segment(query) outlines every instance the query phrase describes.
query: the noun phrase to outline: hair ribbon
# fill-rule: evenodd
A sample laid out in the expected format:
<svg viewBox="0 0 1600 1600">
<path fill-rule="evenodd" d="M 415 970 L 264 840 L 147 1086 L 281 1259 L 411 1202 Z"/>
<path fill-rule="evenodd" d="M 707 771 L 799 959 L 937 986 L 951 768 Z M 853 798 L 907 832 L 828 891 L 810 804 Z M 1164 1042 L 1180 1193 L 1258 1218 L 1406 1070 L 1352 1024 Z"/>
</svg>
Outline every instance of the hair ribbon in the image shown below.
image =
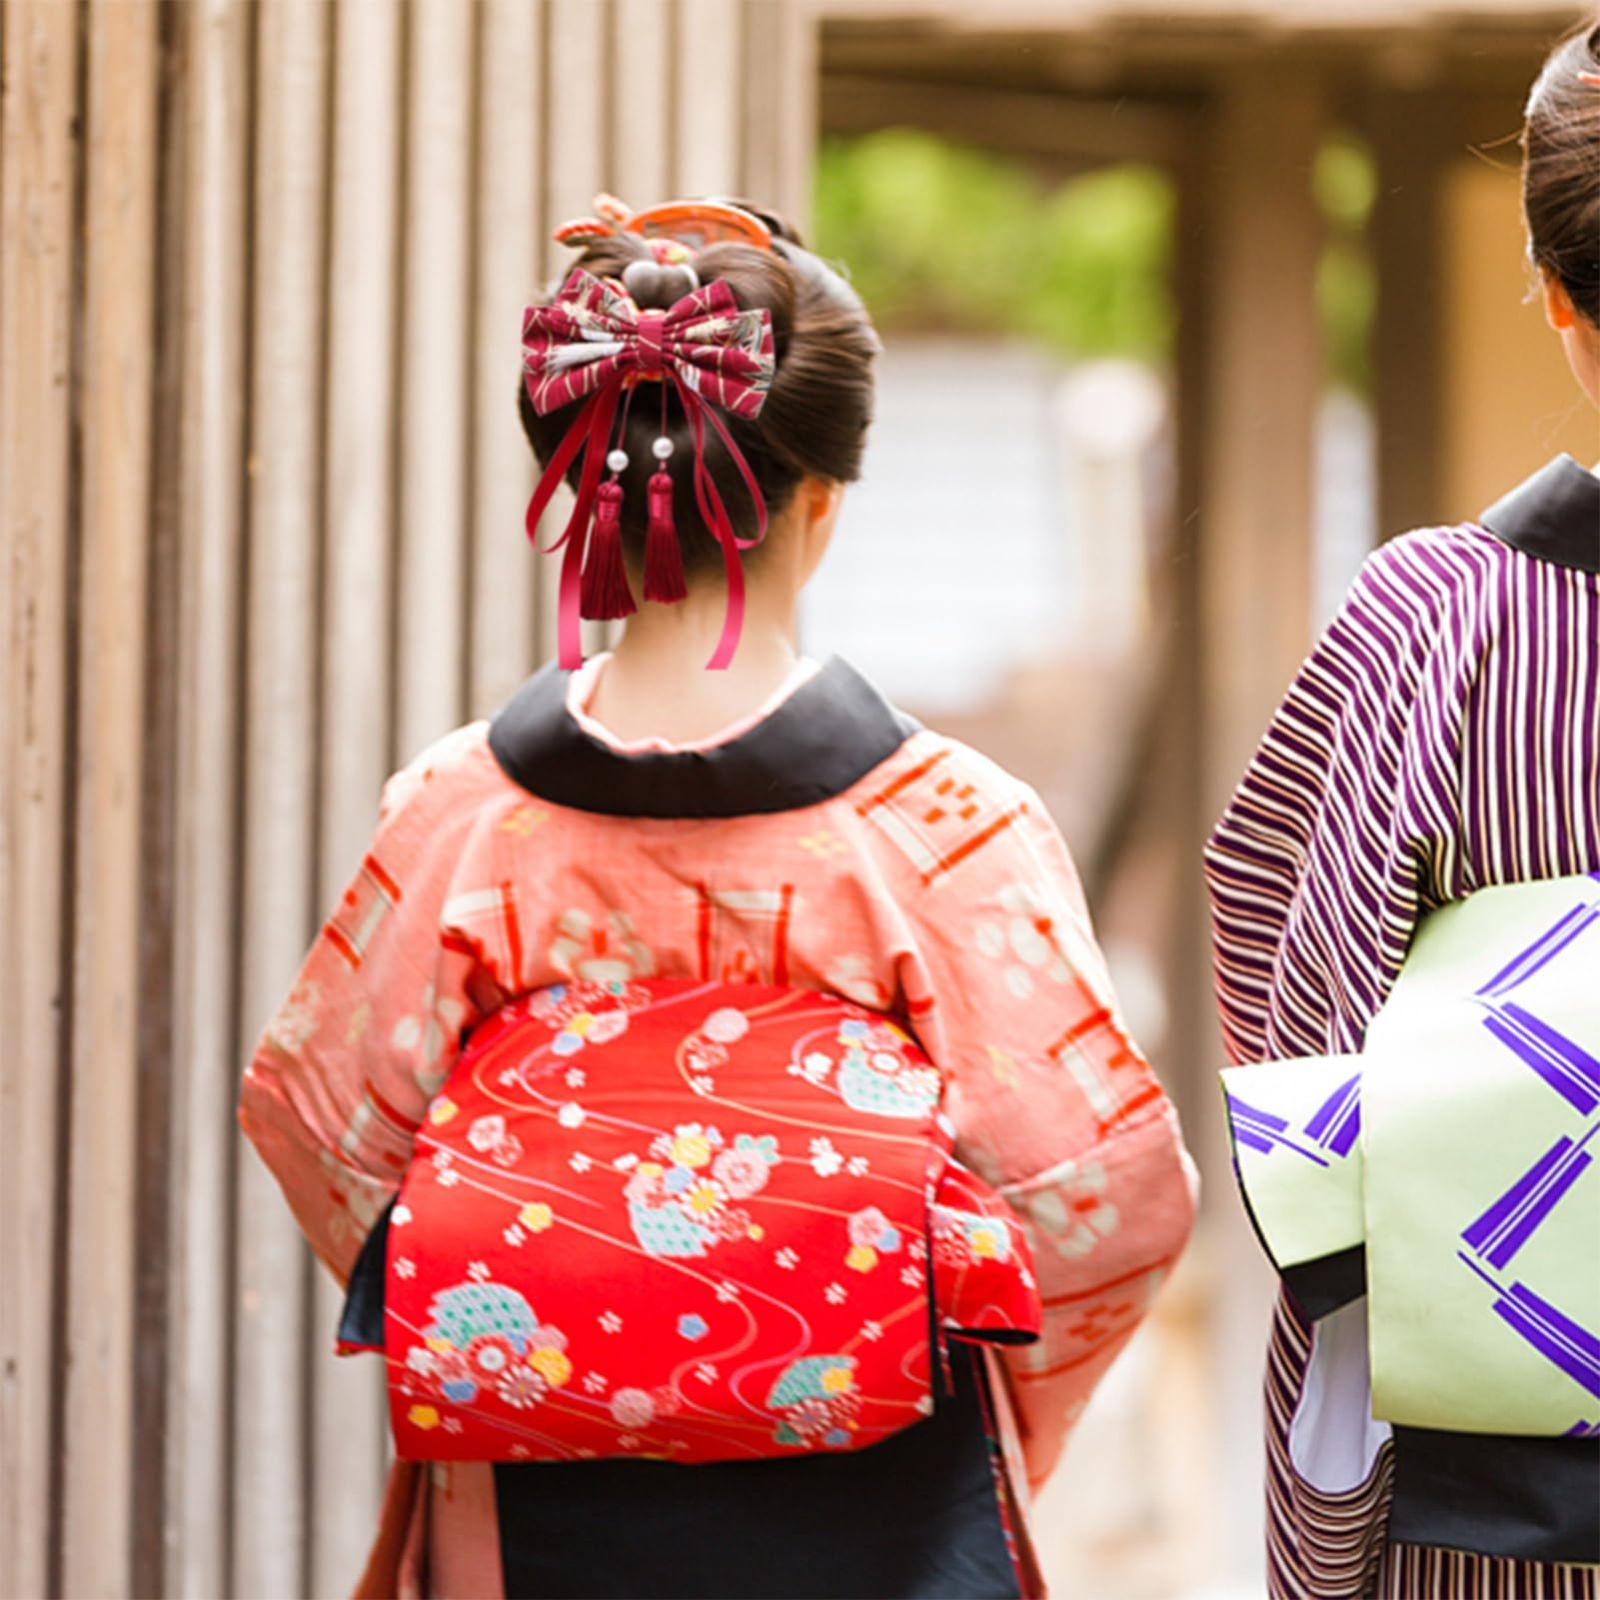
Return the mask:
<svg viewBox="0 0 1600 1600">
<path fill-rule="evenodd" d="M 528 506 L 526 525 L 530 539 L 536 539 L 539 520 L 580 453 L 584 456 L 573 508 L 563 533 L 547 549 L 563 552 L 558 608 L 558 655 L 565 670 L 582 665 L 581 618 L 628 614 L 634 607 L 623 575 L 620 601 L 614 588 L 621 558 L 614 546 L 621 495 L 613 465 L 610 485 L 600 481 L 623 393 L 640 381 L 666 381 L 678 395 L 693 432 L 695 498 L 703 519 L 723 549 L 729 599 L 722 635 L 709 664 L 714 669 L 729 666 L 743 625 L 744 587 L 740 553 L 765 535 L 768 514 L 755 475 L 718 412 L 753 420 L 762 410 L 776 366 L 770 311 L 741 310 L 726 282 L 713 279 L 664 310 L 641 311 L 622 287 L 578 268 L 572 271 L 551 303 L 526 309 L 523 329 L 524 381 L 531 404 L 541 416 L 584 401 L 541 477 Z M 704 458 L 708 422 L 734 463 L 757 511 L 755 539 L 740 540 Z M 598 564 L 616 564 L 608 578 L 611 601 L 597 608 L 584 603 Z"/>
</svg>

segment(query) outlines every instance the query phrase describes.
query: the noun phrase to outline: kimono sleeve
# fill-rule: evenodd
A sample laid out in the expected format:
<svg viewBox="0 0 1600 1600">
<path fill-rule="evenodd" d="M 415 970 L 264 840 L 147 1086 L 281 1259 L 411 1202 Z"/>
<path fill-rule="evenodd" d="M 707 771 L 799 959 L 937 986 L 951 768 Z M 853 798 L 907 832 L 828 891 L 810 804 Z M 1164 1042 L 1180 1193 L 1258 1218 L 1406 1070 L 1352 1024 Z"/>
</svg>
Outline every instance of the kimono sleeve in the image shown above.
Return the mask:
<svg viewBox="0 0 1600 1600">
<path fill-rule="evenodd" d="M 288 996 L 268 1023 L 244 1074 L 239 1105 L 240 1126 L 272 1173 L 313 1249 L 342 1283 L 347 1279 L 364 1237 L 399 1184 L 427 1103 L 447 1075 L 464 1029 L 493 1003 L 470 947 L 451 939 L 441 917 L 465 834 L 474 821 L 473 794 L 463 794 L 463 773 L 436 748 L 390 780 L 383 795 L 377 831 L 359 867 L 309 952 Z"/>
<path fill-rule="evenodd" d="M 1092 1389 L 1142 1319 L 1156 1288 L 1187 1241 L 1195 1210 L 1198 1178 L 1182 1144 L 1174 1109 L 1120 1018 L 1068 849 L 1034 793 L 1005 779 L 1011 794 L 995 803 L 1001 819 L 987 843 L 923 893 L 917 917 L 920 977 L 928 991 L 911 1005 L 919 1030 L 947 1076 L 946 1106 L 956 1126 L 956 1155 L 993 1185 L 1025 1222 L 1030 1238 L 1045 1312 L 1041 1341 L 1003 1354 L 1029 1476 L 1036 1484 L 1049 1472 Z"/>
</svg>

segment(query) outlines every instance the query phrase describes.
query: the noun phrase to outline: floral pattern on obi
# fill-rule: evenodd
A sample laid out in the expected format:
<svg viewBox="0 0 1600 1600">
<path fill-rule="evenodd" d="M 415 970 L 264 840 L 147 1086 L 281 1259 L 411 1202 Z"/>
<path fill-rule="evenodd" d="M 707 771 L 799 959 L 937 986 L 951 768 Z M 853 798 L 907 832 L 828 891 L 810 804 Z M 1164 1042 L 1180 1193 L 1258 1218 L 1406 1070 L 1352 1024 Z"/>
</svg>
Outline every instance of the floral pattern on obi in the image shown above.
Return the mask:
<svg viewBox="0 0 1600 1600">
<path fill-rule="evenodd" d="M 702 1462 L 864 1447 L 914 1424 L 934 1408 L 929 1295 L 941 1296 L 939 1325 L 955 1337 L 1030 1337 L 1039 1327 L 1038 1297 L 1024 1240 L 1002 1202 L 952 1161 L 950 1123 L 939 1114 L 939 1075 L 910 1034 L 892 1021 L 816 991 L 613 976 L 555 986 L 508 1005 L 476 1030 L 426 1115 L 401 1189 L 385 1285 L 385 1346 L 397 1453 L 411 1459 L 517 1460 L 628 1457 Z"/>
</svg>

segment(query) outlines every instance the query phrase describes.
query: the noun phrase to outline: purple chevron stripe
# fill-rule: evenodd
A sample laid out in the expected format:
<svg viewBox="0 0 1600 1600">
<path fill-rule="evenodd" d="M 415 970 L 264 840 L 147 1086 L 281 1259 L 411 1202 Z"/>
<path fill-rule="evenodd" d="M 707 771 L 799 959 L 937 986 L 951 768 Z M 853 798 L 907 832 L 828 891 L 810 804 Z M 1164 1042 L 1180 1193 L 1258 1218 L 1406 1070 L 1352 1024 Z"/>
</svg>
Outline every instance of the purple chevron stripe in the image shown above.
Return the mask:
<svg viewBox="0 0 1600 1600">
<path fill-rule="evenodd" d="M 1496 1303 L 1496 1312 L 1595 1398 L 1600 1398 L 1600 1339 L 1519 1282 L 1512 1286 L 1509 1298 Z"/>
<path fill-rule="evenodd" d="M 1229 1096 L 1227 1103 L 1235 1142 L 1269 1155 L 1276 1148 L 1287 1148 L 1319 1165 L 1326 1166 L 1331 1164 L 1316 1151 L 1305 1148 L 1287 1134 L 1287 1120 Z"/>
<path fill-rule="evenodd" d="M 1596 1398 L 1600 1398 L 1600 1339 L 1518 1281 L 1508 1290 L 1463 1252 L 1458 1257 L 1498 1295 L 1493 1309 L 1519 1336 Z"/>
<path fill-rule="evenodd" d="M 1333 1150 L 1342 1157 L 1347 1157 L 1360 1131 L 1360 1074 L 1355 1074 L 1334 1091 L 1305 1125 L 1305 1133 L 1319 1145 Z"/>
<path fill-rule="evenodd" d="M 1600 1438 L 1600 1422 L 1591 1422 L 1580 1420 L 1565 1432 L 1563 1437 L 1586 1438 Z"/>
<path fill-rule="evenodd" d="M 1498 1268 L 1503 1268 L 1542 1223 L 1592 1160 L 1581 1148 L 1597 1131 L 1592 1128 L 1577 1145 L 1563 1136 L 1514 1185 L 1460 1235 L 1478 1254 Z"/>
<path fill-rule="evenodd" d="M 1600 907 L 1581 903 L 1570 911 L 1529 947 L 1518 955 L 1477 992 L 1479 997 L 1497 998 L 1519 986 L 1544 967 L 1600 919 Z"/>
<path fill-rule="evenodd" d="M 1600 1103 L 1600 1062 L 1555 1030 L 1514 1004 L 1506 1004 L 1484 1018 L 1486 1028 L 1583 1115 L 1591 1114 Z"/>
</svg>

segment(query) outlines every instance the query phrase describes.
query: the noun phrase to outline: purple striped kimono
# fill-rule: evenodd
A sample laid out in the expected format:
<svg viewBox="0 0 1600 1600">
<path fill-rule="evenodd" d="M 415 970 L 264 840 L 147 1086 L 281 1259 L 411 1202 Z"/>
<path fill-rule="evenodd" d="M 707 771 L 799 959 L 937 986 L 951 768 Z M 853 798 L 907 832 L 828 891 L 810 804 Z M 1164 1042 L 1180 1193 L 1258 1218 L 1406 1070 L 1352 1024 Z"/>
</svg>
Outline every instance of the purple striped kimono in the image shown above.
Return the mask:
<svg viewBox="0 0 1600 1600">
<path fill-rule="evenodd" d="M 1356 1050 L 1398 976 L 1420 917 L 1484 887 L 1600 870 L 1600 479 L 1563 456 L 1469 525 L 1414 531 L 1376 551 L 1290 689 L 1207 848 L 1218 994 L 1228 1054 L 1235 1064 Z M 1600 1596 L 1600 1439 L 1507 1438 L 1400 1428 L 1371 1420 L 1363 1299 L 1317 1321 L 1286 1291 L 1275 1313 L 1266 1380 L 1269 1587 L 1280 1597 Z"/>
</svg>

